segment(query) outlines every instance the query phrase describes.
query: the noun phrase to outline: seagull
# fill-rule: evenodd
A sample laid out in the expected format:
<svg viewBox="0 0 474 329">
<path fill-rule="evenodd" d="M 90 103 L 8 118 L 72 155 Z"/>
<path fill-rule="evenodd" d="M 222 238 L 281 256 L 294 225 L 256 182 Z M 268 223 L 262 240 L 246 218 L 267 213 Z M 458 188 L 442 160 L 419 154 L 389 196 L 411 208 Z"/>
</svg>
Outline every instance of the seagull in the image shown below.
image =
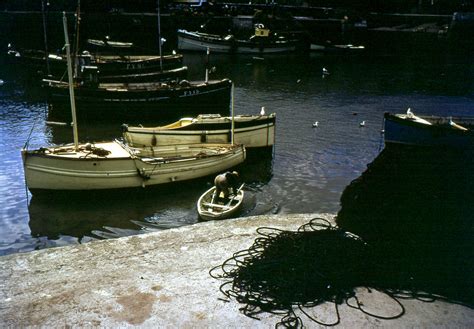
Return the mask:
<svg viewBox="0 0 474 329">
<path fill-rule="evenodd" d="M 365 121 L 363 121 L 359 123 L 360 128 L 361 127 L 364 127 L 365 125 Z"/>
<path fill-rule="evenodd" d="M 265 115 L 265 108 L 263 105 L 261 108 L 260 114 L 261 116 Z"/>
<path fill-rule="evenodd" d="M 406 114 L 408 118 L 413 118 L 414 115 L 412 111 L 411 112 L 411 108 L 408 108 Z"/>
<path fill-rule="evenodd" d="M 323 66 L 322 71 L 322 78 L 324 79 L 325 77 L 330 75 L 329 71 L 325 68 Z"/>
<path fill-rule="evenodd" d="M 319 122 L 317 121 L 315 121 L 312 125 L 313 128 L 318 127 Z"/>
<path fill-rule="evenodd" d="M 301 79 L 297 79 L 296 83 L 300 83 L 301 81 Z"/>
</svg>

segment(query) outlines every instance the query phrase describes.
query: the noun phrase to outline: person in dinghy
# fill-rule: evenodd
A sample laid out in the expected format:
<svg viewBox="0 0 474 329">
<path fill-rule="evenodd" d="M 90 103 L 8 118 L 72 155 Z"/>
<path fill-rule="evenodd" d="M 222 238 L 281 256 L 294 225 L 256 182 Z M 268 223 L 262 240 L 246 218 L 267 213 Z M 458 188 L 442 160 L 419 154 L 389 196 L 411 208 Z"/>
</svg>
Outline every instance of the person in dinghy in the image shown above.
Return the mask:
<svg viewBox="0 0 474 329">
<path fill-rule="evenodd" d="M 217 203 L 221 199 L 220 197 L 221 191 L 224 195 L 223 200 L 225 202 L 229 200 L 229 195 L 231 194 L 235 195 L 238 191 L 239 187 L 239 173 L 235 171 L 231 172 L 229 171 L 224 173 L 217 175 L 214 180 L 214 184 L 216 188 L 215 194 L 213 196 L 212 203 Z"/>
</svg>

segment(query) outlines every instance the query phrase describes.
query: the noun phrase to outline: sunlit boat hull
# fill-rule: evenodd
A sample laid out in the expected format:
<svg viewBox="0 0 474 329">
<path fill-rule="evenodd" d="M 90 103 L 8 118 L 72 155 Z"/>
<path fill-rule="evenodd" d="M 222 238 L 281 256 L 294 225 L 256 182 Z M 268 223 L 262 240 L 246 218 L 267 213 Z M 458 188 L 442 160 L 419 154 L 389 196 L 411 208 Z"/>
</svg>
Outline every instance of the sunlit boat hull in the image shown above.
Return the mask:
<svg viewBox="0 0 474 329">
<path fill-rule="evenodd" d="M 195 118 L 183 118 L 176 122 L 165 126 L 150 128 L 140 127 L 124 126 L 124 137 L 128 144 L 137 147 L 176 144 L 209 143 L 230 143 L 232 138 L 232 117 L 223 117 L 219 115 L 201 115 Z M 275 132 L 276 114 L 268 115 L 240 115 L 234 116 L 234 143 L 243 144 L 247 148 L 269 147 L 274 145 L 275 139 Z"/>
<path fill-rule="evenodd" d="M 94 143 L 92 147 L 85 145 L 80 145 L 80 150 L 76 152 L 73 145 L 60 147 L 42 148 L 38 150 L 22 150 L 23 161 L 26 183 L 31 193 L 49 191 L 77 191 L 108 190 L 148 186 L 188 180 L 206 176 L 221 172 L 238 165 L 244 161 L 246 157 L 245 147 L 238 145 L 220 144 L 208 145 L 183 145 L 149 148 L 130 148 L 119 142 Z"/>
</svg>

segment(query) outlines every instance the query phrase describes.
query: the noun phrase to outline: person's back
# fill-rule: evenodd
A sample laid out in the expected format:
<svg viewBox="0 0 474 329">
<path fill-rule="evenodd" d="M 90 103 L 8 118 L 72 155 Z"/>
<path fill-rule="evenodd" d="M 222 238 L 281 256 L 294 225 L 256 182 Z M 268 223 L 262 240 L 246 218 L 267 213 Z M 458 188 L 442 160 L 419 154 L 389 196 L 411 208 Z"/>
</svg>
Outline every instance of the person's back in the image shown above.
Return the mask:
<svg viewBox="0 0 474 329">
<path fill-rule="evenodd" d="M 214 182 L 216 189 L 215 195 L 212 202 L 218 201 L 222 192 L 224 195 L 224 201 L 228 200 L 229 194 L 233 194 L 237 193 L 238 187 L 238 173 L 234 171 L 235 172 L 227 172 L 216 176 Z"/>
</svg>

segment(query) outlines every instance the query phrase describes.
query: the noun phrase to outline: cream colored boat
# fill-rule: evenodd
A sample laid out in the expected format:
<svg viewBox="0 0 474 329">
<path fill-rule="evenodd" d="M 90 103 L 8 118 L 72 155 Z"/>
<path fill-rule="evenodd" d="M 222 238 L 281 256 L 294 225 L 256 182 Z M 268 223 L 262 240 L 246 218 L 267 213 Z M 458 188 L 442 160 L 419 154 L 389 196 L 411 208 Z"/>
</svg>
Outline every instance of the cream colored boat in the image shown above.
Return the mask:
<svg viewBox="0 0 474 329">
<path fill-rule="evenodd" d="M 131 148 L 117 141 L 92 144 L 80 144 L 77 149 L 72 145 L 42 148 L 35 150 L 22 150 L 24 169 L 27 186 L 32 193 L 43 191 L 60 191 L 65 190 L 72 191 L 101 190 L 140 187 L 188 180 L 210 175 L 224 171 L 241 163 L 245 160 L 247 154 L 243 145 L 217 144 L 206 144 L 178 145 L 144 148 Z"/>
<path fill-rule="evenodd" d="M 163 126 L 153 127 L 123 126 L 123 135 L 128 144 L 136 147 L 178 144 L 205 143 L 230 143 L 232 140 L 232 116 L 225 117 L 218 114 L 203 114 L 193 118 L 183 118 L 173 123 Z M 233 117 L 234 121 L 234 142 L 240 144 L 244 144 L 246 148 L 266 147 L 274 145 L 275 139 L 275 133 L 276 113 L 266 115 L 237 115 Z"/>
<path fill-rule="evenodd" d="M 244 194 L 243 188 L 244 184 L 242 184 L 238 190 L 235 195 L 230 195 L 228 200 L 219 201 L 221 198 L 221 196 L 215 197 L 216 187 L 214 186 L 209 189 L 201 195 L 197 202 L 197 209 L 199 216 L 202 220 L 212 220 L 225 219 L 233 217 L 237 215 L 241 209 L 243 204 Z"/>
</svg>

